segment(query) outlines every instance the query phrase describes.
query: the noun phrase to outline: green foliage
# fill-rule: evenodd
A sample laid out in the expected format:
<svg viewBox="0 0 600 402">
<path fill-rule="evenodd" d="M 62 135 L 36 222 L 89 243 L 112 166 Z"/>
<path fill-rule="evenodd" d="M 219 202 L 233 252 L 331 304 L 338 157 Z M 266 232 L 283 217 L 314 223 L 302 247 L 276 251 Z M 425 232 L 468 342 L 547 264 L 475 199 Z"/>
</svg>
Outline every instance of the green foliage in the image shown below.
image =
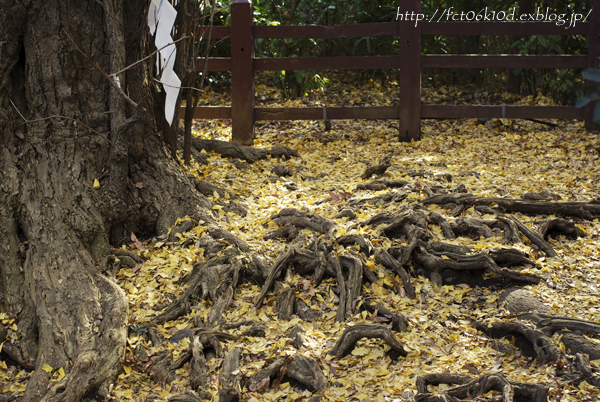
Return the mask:
<svg viewBox="0 0 600 402">
<path fill-rule="evenodd" d="M 592 83 L 589 89 L 590 91 L 588 96 L 578 99 L 576 105 L 581 108 L 591 102 L 596 102 L 593 118 L 595 122 L 600 122 L 600 69 L 596 68 L 591 68 L 584 70 L 583 75 Z"/>
<path fill-rule="evenodd" d="M 398 0 L 300 0 L 295 11 L 291 12 L 294 0 L 254 0 L 255 25 L 332 25 L 395 21 L 398 10 Z M 443 36 L 423 35 L 421 43 L 423 54 L 528 54 L 587 54 L 586 37 L 571 35 L 541 36 L 537 35 L 519 37 L 514 36 L 473 35 L 469 36 Z M 257 39 L 255 49 L 257 57 L 306 57 L 339 56 L 394 55 L 398 53 L 398 36 L 324 39 L 303 38 L 299 39 Z M 528 10 L 520 10 L 518 6 L 529 7 L 535 13 L 540 6 L 544 11 L 548 7 L 551 12 L 569 15 L 575 12 L 587 15 L 591 1 L 572 1 L 552 2 L 517 0 L 425 0 L 420 2 L 422 13 L 427 16 L 438 15 L 445 11 L 462 12 L 487 10 L 523 13 Z M 542 94 L 554 98 L 558 103 L 571 104 L 584 93 L 584 82 L 578 69 L 553 69 L 519 69 L 514 72 L 520 76 L 520 95 Z M 434 82 L 438 85 L 449 85 L 458 83 L 484 86 L 489 90 L 503 91 L 507 81 L 508 71 L 495 69 L 440 69 L 424 71 L 423 78 Z M 286 97 L 301 96 L 314 89 L 325 90 L 327 82 L 322 72 L 310 71 L 279 71 L 274 73 L 273 78 Z M 217 5 L 220 11 L 214 25 L 228 25 L 230 21 L 229 0 L 218 0 Z M 357 78 L 380 76 L 383 82 L 398 71 L 357 71 Z M 228 57 L 227 40 L 216 46 L 210 55 Z"/>
<path fill-rule="evenodd" d="M 584 81 L 581 77 L 581 69 L 516 69 L 517 74 L 521 74 L 523 84 L 521 90 L 523 94 L 532 94 L 539 90 L 545 95 L 550 96 L 558 102 L 564 104 L 573 104 L 578 97 L 582 96 L 584 89 Z M 548 36 L 532 35 L 528 37 L 521 37 L 511 45 L 511 49 L 516 49 L 518 54 L 526 55 L 535 54 L 579 54 L 586 51 L 585 38 L 578 36 L 562 36 L 552 35 Z"/>
<path fill-rule="evenodd" d="M 279 70 L 274 73 L 273 80 L 276 85 L 282 90 L 284 97 L 291 98 L 304 95 L 307 96 L 309 91 L 316 90 L 324 91 L 329 82 L 329 79 L 323 77 L 314 70 L 303 70 L 289 71 Z"/>
<path fill-rule="evenodd" d="M 136 336 L 141 336 L 147 333 L 148 331 L 147 329 L 142 327 L 137 324 L 134 324 L 129 326 L 129 330 Z"/>
</svg>

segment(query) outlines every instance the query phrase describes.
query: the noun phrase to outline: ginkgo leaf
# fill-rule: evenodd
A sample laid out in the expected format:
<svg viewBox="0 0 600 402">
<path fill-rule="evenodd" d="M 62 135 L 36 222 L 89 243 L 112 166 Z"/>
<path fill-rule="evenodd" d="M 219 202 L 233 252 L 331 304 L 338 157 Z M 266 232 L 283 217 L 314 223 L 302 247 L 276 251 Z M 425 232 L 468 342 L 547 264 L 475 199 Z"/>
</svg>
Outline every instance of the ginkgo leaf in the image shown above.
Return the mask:
<svg viewBox="0 0 600 402">
<path fill-rule="evenodd" d="M 131 234 L 131 239 L 134 243 L 135 246 L 139 249 L 145 251 L 148 249 L 140 242 L 139 241 L 133 232 Z"/>
<path fill-rule="evenodd" d="M 215 225 L 248 242 L 252 251 L 232 256 L 215 274 L 221 279 L 225 272 L 240 271 L 232 299 L 219 321 L 219 327 L 244 322 L 242 327 L 225 330 L 239 340 L 227 340 L 224 356 L 240 345 L 245 350 L 234 374 L 250 378 L 280 358 L 299 353 L 318 361 L 329 383 L 321 392 L 326 400 L 381 400 L 416 391 L 415 378 L 424 373 L 505 373 L 511 380 L 552 384 L 552 371 L 533 365 L 522 355 L 496 352 L 503 342 L 508 351 L 515 348 L 506 340 L 489 341 L 473 328 L 472 321 L 497 317 L 499 288 L 472 287 L 467 283 L 434 285 L 411 261 L 406 268 L 419 297 L 409 299 L 398 274 L 351 246 L 340 246 L 334 241 L 344 235 L 360 234 L 374 249 L 391 248 L 404 251 L 409 244 L 405 238 L 388 238 L 383 231 L 387 224 L 364 224 L 379 213 L 394 217 L 407 207 L 437 213 L 450 223 L 462 218 L 493 220 L 497 216 L 470 206 L 453 217 L 454 208 L 420 204 L 427 191 L 451 193 L 461 183 L 470 193 L 488 197 L 518 198 L 526 191 L 552 190 L 569 202 L 599 198 L 594 178 L 600 174 L 597 159 L 597 136 L 585 133 L 579 124 L 561 123 L 560 132 L 546 131 L 526 120 L 422 120 L 421 140 L 405 143 L 397 142 L 397 127 L 389 128 L 380 121 L 336 121 L 326 143 L 309 122 L 273 122 L 263 126 L 256 148 L 286 145 L 298 151 L 302 157 L 283 160 L 296 174 L 284 181 L 269 177 L 273 166 L 283 162 L 275 158 L 257 161 L 232 175 L 231 159 L 203 150 L 209 165 L 181 165 L 188 173 L 231 192 L 230 206 L 243 206 L 248 213 L 244 216 L 217 205 L 214 222 L 203 222 L 177 237 L 180 242 L 155 245 L 143 253 L 146 260 L 138 270 L 122 267 L 115 274 L 115 281 L 125 290 L 130 310 L 130 325 L 139 323 L 141 329 L 190 288 L 185 278 L 210 258 L 224 258 L 236 247 L 219 239 L 220 255 L 205 240 Z M 279 278 L 294 290 L 296 303 L 305 303 L 304 309 L 322 314 L 311 322 L 303 320 L 296 310 L 290 321 L 278 318 L 276 286 L 271 287 L 261 308 L 253 306 L 264 282 L 246 282 L 248 262 L 257 256 L 268 270 L 294 239 L 263 239 L 268 233 L 284 228 L 270 218 L 285 208 L 293 208 L 335 221 L 336 229 L 327 235 L 299 226 L 299 250 L 324 244 L 334 253 L 356 253 L 376 277 L 376 283 L 364 280 L 355 313 L 342 322 L 335 321 L 341 294 L 335 276 L 328 271 L 319 284 L 313 283 L 313 273 L 297 274 L 313 261 L 284 268 Z M 529 268 L 531 273 L 546 276 L 548 280 L 526 289 L 562 315 L 600 321 L 600 308 L 591 284 L 599 283 L 600 223 L 577 218 L 576 222 L 587 235 L 577 240 L 549 239 L 561 258 L 547 258 L 529 242 L 507 245 L 497 232 L 490 238 L 474 238 L 464 235 L 448 240 L 441 227 L 428 222 L 434 240 L 468 248 L 475 254 L 511 246 L 528 255 L 534 265 L 513 268 Z M 190 340 L 145 345 L 143 334 L 134 334 L 130 327 L 126 355 L 133 361 L 130 373 L 119 378 L 112 390 L 114 399 L 129 400 L 146 392 L 164 401 L 190 386 L 187 364 L 178 369 L 171 389 L 144 379 L 150 366 L 161 353 L 169 353 L 174 362 L 189 351 Z M 390 345 L 377 339 L 362 339 L 349 355 L 341 359 L 327 355 L 349 325 L 388 325 L 397 311 L 409 317 L 409 329 L 396 334 L 410 356 L 396 362 L 386 358 Z M 390 190 L 355 190 L 366 163 L 377 163 L 377 156 L 392 153 L 398 163 L 389 168 L 385 180 L 407 180 L 407 186 L 393 190 L 407 194 L 399 203 L 381 199 L 373 204 L 354 204 L 355 200 L 387 194 Z M 191 301 L 189 312 L 155 329 L 165 338 L 208 321 L 209 313 L 222 294 L 207 286 L 205 295 Z M 284 381 L 274 390 L 264 379 L 259 392 L 256 384 L 244 388 L 246 400 L 300 400 L 308 398 Z M 257 107 L 305 107 L 307 99 L 282 99 L 274 89 L 263 83 L 256 86 Z M 231 123 L 198 119 L 196 135 L 206 139 L 231 140 Z M 337 95 L 323 94 L 333 106 L 341 98 L 369 103 L 355 88 L 343 88 Z M 455 99 L 463 91 L 450 87 L 439 91 L 423 88 L 424 99 Z M 385 105 L 397 104 L 397 85 L 375 91 Z M 301 327 L 304 346 L 296 350 L 287 334 L 296 324 Z M 220 378 L 223 359 L 207 361 L 208 376 Z M 535 232 L 542 218 L 516 213 L 516 217 Z M 200 94 L 207 105 L 214 100 L 230 102 L 230 96 L 209 92 Z M 265 325 L 264 337 L 241 335 L 257 323 Z M 365 302 L 387 308 L 391 315 L 363 311 Z M 575 390 L 592 401 L 599 393 L 591 388 Z M 517 101 L 521 104 L 547 102 L 541 96 Z M 222 202 L 229 193 L 209 194 L 210 200 Z M 333 218 L 344 209 L 350 209 L 355 217 Z M 220 389 L 208 387 L 208 391 L 216 401 Z M 453 181 L 435 179 L 438 174 L 449 174 Z M 516 101 L 497 94 L 504 104 Z M 260 106 L 262 94 L 272 100 Z M 347 267 L 342 266 L 344 279 L 348 277 Z M 437 393 L 449 386 L 433 387 Z"/>
</svg>

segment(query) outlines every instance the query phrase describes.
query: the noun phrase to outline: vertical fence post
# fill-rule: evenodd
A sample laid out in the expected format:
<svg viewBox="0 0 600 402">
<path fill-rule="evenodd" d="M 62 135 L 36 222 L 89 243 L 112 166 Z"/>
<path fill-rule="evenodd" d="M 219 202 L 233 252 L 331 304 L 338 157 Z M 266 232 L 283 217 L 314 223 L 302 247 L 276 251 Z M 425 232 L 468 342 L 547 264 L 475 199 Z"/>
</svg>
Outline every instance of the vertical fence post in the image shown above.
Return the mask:
<svg viewBox="0 0 600 402">
<path fill-rule="evenodd" d="M 254 74 L 253 67 L 254 49 L 253 26 L 253 8 L 249 0 L 235 0 L 231 5 L 231 57 L 232 89 L 232 140 L 244 145 L 252 145 L 254 137 Z"/>
<path fill-rule="evenodd" d="M 421 21 L 417 21 L 417 17 L 420 12 L 420 0 L 400 0 L 398 12 L 399 33 L 400 85 L 399 108 L 399 141 L 419 140 L 420 136 L 421 106 Z"/>
<path fill-rule="evenodd" d="M 599 68 L 600 48 L 600 0 L 590 0 L 590 8 L 592 11 L 590 18 L 590 31 L 587 37 L 589 63 L 589 67 L 595 68 Z M 592 102 L 586 105 L 585 114 L 585 129 L 589 132 L 598 129 L 598 124 L 593 121 L 594 110 L 597 102 Z"/>
</svg>

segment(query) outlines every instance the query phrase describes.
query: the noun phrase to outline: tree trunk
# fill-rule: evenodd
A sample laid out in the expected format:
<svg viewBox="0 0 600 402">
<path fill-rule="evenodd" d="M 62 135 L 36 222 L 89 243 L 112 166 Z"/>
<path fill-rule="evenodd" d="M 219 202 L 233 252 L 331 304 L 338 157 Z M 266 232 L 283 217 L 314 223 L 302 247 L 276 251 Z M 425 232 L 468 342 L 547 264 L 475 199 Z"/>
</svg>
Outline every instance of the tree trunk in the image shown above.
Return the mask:
<svg viewBox="0 0 600 402">
<path fill-rule="evenodd" d="M 99 272 L 100 261 L 109 253 L 110 245 L 118 246 L 134 232 L 140 238 L 163 232 L 178 218 L 187 215 L 210 222 L 211 217 L 203 212 L 211 206 L 209 201 L 195 190 L 189 179 L 168 154 L 156 129 L 150 92 L 152 59 L 119 75 L 121 92 L 100 72 L 113 73 L 148 55 L 146 16 L 148 4 L 147 0 L 107 1 L 54 0 L 42 2 L 9 0 L 0 4 L 0 135 L 0 301 L 10 316 L 17 318 L 19 342 L 5 344 L 2 352 L 24 368 L 35 369 L 26 389 L 24 401 L 81 401 L 86 395 L 107 394 L 109 384 L 119 372 L 126 345 L 128 308 L 124 292 Z M 68 375 L 54 385 L 48 380 L 61 366 Z M 125 102 L 125 92 L 132 101 Z"/>
</svg>

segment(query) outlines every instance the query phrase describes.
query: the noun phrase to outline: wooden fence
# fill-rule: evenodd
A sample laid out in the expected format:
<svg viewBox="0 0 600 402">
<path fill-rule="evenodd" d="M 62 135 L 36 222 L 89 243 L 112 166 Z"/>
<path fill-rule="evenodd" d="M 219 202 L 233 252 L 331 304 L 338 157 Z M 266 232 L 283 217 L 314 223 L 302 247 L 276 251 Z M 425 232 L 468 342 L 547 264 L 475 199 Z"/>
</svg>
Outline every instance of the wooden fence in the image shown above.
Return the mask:
<svg viewBox="0 0 600 402">
<path fill-rule="evenodd" d="M 296 120 L 347 119 L 399 119 L 399 140 L 420 139 L 420 120 L 424 118 L 515 118 L 584 119 L 587 130 L 592 130 L 593 103 L 584 108 L 572 106 L 451 105 L 439 105 L 421 104 L 421 68 L 577 68 L 598 67 L 600 57 L 600 0 L 590 0 L 593 11 L 588 22 L 580 22 L 568 29 L 553 22 L 428 22 L 411 20 L 331 26 L 254 26 L 252 4 L 247 0 L 238 0 L 231 4 L 231 27 L 212 27 L 211 37 L 215 39 L 231 37 L 231 58 L 208 58 L 208 71 L 232 71 L 232 106 L 206 106 L 197 108 L 194 119 L 232 119 L 232 140 L 251 146 L 254 136 L 254 122 L 264 120 Z M 393 106 L 274 108 L 254 107 L 254 71 L 299 70 L 318 70 L 323 69 L 399 69 L 399 104 Z M 421 35 L 481 35 L 586 35 L 588 46 L 588 55 L 421 55 Z M 254 58 L 254 40 L 258 38 L 339 38 L 395 35 L 399 37 L 399 55 L 390 56 L 259 58 Z M 420 13 L 420 0 L 399 0 L 401 13 Z M 198 69 L 204 69 L 203 62 Z"/>
</svg>

